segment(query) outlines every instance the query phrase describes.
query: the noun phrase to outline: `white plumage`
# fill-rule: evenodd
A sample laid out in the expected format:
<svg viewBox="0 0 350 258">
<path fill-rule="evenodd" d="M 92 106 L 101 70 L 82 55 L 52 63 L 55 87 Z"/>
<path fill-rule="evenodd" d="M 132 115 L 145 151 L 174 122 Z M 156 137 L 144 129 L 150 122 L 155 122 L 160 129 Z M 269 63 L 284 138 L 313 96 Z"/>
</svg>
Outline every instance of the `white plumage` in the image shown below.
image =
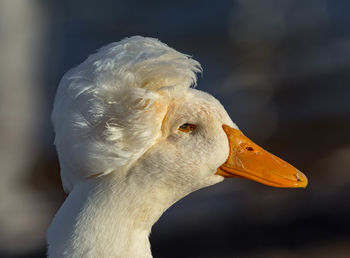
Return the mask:
<svg viewBox="0 0 350 258">
<path fill-rule="evenodd" d="M 59 86 L 52 116 L 56 133 L 56 145 L 60 159 L 63 184 L 66 191 L 70 191 L 75 184 L 87 177 L 98 174 L 107 174 L 116 169 L 120 170 L 131 164 L 141 156 L 159 136 L 159 131 L 162 118 L 162 112 L 165 112 L 169 101 L 166 96 L 170 91 L 183 92 L 192 84 L 196 82 L 195 72 L 201 71 L 200 64 L 187 56 L 172 49 L 157 40 L 135 36 L 118 42 L 107 45 L 91 56 L 80 65 L 67 73 L 63 78 Z"/>
<path fill-rule="evenodd" d="M 63 186 L 70 195 L 56 217 L 48 233 L 49 254 L 54 257 L 60 257 L 60 251 L 65 250 L 67 257 L 88 257 L 83 243 L 79 246 L 80 254 L 75 254 L 77 247 L 64 248 L 57 251 L 56 245 L 61 234 L 72 242 L 77 241 L 72 230 L 77 228 L 73 221 L 68 227 L 69 232 L 62 232 L 65 227 L 73 208 L 65 209 L 71 201 L 75 206 L 82 205 L 74 216 L 91 215 L 86 210 L 86 200 L 77 201 L 79 194 L 89 195 L 94 184 L 105 182 L 106 175 L 113 173 L 110 177 L 115 179 L 116 188 L 107 191 L 120 190 L 120 184 L 127 179 L 131 182 L 125 190 L 132 196 L 144 187 L 148 188 L 156 183 L 162 185 L 161 180 L 165 185 L 159 186 L 155 195 L 149 198 L 156 207 L 158 195 L 172 199 L 160 207 L 163 211 L 175 201 L 193 190 L 221 180 L 221 176 L 214 176 L 215 171 L 228 157 L 228 147 L 225 133 L 221 129 L 221 134 L 206 142 L 206 126 L 221 128 L 222 123 L 233 124 L 220 104 L 213 97 L 191 88 L 196 82 L 195 72 L 201 71 L 200 64 L 189 57 L 176 51 L 155 39 L 135 36 L 104 47 L 81 64 L 67 73 L 59 84 L 52 117 L 56 134 L 55 142 L 59 156 Z M 180 125 L 189 122 L 198 124 L 197 121 L 203 123 L 203 131 L 197 133 L 201 141 L 193 141 L 193 146 L 187 134 L 176 131 Z M 154 148 L 155 153 L 150 154 L 153 145 L 162 143 L 174 130 L 173 140 L 159 149 Z M 196 174 L 203 173 L 205 177 L 211 176 L 206 183 L 200 178 L 192 181 L 185 172 L 189 173 L 194 169 L 192 177 Z M 131 171 L 141 174 L 141 182 L 131 181 Z M 91 257 L 103 257 L 94 253 L 92 245 L 87 246 Z M 117 193 L 114 200 L 119 206 L 122 198 L 122 193 Z M 114 216 L 107 218 L 95 220 L 102 224 L 111 219 L 119 220 Z M 107 195 L 103 197 L 99 196 L 99 206 L 106 202 Z M 189 164 L 187 169 L 181 168 L 192 161 L 194 156 L 198 164 Z M 147 151 L 152 158 L 146 160 L 143 156 Z M 213 158 L 205 157 L 205 148 Z M 217 148 L 221 155 L 211 155 Z M 169 188 L 172 183 L 181 191 Z M 174 142 L 182 143 L 175 150 Z M 201 145 L 199 151 L 192 149 L 197 145 Z M 90 203 L 90 209 L 99 209 Z M 138 182 L 143 186 L 131 187 Z M 63 212 L 62 222 L 57 222 Z M 180 147 L 184 148 L 185 153 L 180 153 Z M 124 207 L 131 206 L 132 200 L 128 197 L 130 203 Z M 139 210 L 138 204 L 131 209 Z M 91 202 L 96 199 L 91 193 Z M 93 229 L 91 233 L 98 240 Z M 221 137 L 221 142 L 213 139 Z M 211 122 L 218 119 L 216 125 Z M 182 185 L 187 180 L 188 186 Z M 84 241 L 89 242 L 85 235 Z M 118 230 L 112 234 L 118 235 Z M 103 191 L 105 186 L 98 190 Z"/>
<path fill-rule="evenodd" d="M 151 257 L 150 247 L 148 237 L 152 226 L 166 209 L 179 199 L 196 190 L 223 181 L 223 176 L 216 174 L 218 169 L 228 158 L 232 148 L 229 146 L 227 129 L 223 130 L 223 124 L 233 132 L 239 132 L 220 103 L 213 97 L 208 94 L 192 88 L 196 83 L 196 73 L 201 71 L 200 64 L 186 55 L 180 53 L 155 39 L 137 36 L 107 45 L 64 76 L 60 83 L 55 101 L 52 117 L 56 134 L 55 142 L 60 160 L 62 183 L 69 195 L 55 217 L 48 231 L 48 256 L 56 257 Z M 234 160 L 238 160 L 242 170 L 242 163 L 237 155 Z"/>
</svg>

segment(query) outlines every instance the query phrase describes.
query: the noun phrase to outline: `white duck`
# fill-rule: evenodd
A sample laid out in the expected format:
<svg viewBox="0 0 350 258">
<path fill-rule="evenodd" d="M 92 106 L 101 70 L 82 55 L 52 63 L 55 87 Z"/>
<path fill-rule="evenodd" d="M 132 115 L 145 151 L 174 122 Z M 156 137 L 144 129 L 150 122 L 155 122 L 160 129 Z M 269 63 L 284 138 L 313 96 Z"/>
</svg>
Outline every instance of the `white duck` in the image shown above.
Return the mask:
<svg viewBox="0 0 350 258">
<path fill-rule="evenodd" d="M 211 95 L 189 87 L 196 82 L 196 72 L 201 71 L 200 64 L 186 55 L 180 53 L 155 39 L 136 36 L 106 46 L 64 76 L 59 86 L 52 115 L 56 135 L 55 142 L 60 160 L 62 183 L 69 195 L 57 213 L 47 233 L 48 257 L 152 257 L 148 238 L 152 226 L 167 208 L 177 201 L 195 190 L 221 182 L 226 177 L 238 176 L 255 180 L 268 185 L 279 187 L 304 187 L 308 184 L 305 175 L 287 163 L 267 152 L 246 138 L 230 118 L 220 103 Z"/>
</svg>

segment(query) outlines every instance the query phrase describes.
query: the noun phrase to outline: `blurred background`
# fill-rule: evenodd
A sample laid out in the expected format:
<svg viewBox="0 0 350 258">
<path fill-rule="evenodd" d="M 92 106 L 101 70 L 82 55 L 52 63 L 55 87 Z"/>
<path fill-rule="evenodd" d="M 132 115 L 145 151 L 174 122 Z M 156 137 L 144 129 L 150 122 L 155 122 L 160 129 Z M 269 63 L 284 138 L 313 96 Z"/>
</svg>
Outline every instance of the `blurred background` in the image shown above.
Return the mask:
<svg viewBox="0 0 350 258">
<path fill-rule="evenodd" d="M 153 36 L 182 52 L 191 55 L 202 64 L 204 71 L 198 82 L 198 89 L 210 92 L 223 103 L 232 118 L 247 136 L 266 149 L 295 165 L 309 177 L 309 186 L 305 189 L 275 189 L 250 181 L 235 179 L 196 192 L 177 203 L 166 212 L 154 227 L 151 237 L 152 250 L 155 257 L 350 257 L 350 28 L 350 2 L 325 0 L 235 0 L 209 1 L 181 0 L 171 1 L 149 0 L 72 1 L 66 0 L 0 0 L 0 248 L 0 257 L 45 257 L 45 232 L 53 216 L 66 197 L 60 184 L 59 167 L 53 143 L 53 134 L 50 117 L 54 95 L 60 79 L 68 69 L 80 63 L 90 54 L 103 45 L 133 35 Z"/>
</svg>

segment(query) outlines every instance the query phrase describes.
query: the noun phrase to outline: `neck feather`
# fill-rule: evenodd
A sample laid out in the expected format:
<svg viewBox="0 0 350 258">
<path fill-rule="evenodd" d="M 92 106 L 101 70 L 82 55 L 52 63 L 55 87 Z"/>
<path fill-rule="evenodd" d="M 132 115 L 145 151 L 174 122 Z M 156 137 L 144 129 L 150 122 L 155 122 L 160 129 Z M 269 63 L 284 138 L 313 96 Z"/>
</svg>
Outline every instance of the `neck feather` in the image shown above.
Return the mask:
<svg viewBox="0 0 350 258">
<path fill-rule="evenodd" d="M 48 257 L 152 257 L 148 237 L 153 225 L 165 210 L 181 196 L 174 196 L 174 191 L 169 191 L 168 187 L 161 186 L 155 182 L 138 176 L 138 173 L 131 173 L 127 176 L 121 177 L 119 173 L 112 173 L 103 177 L 91 179 L 76 186 L 70 194 L 56 215 L 48 231 L 47 237 L 48 241 Z"/>
</svg>

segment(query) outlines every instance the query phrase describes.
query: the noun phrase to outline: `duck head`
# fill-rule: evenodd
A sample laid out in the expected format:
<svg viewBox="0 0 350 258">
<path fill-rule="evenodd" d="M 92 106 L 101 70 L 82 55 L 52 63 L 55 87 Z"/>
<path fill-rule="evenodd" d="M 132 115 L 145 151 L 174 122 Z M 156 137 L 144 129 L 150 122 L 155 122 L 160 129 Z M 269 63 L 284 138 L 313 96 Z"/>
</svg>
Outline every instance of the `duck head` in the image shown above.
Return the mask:
<svg viewBox="0 0 350 258">
<path fill-rule="evenodd" d="M 305 175 L 291 165 L 266 151 L 247 138 L 232 121 L 221 104 L 213 96 L 190 87 L 196 83 L 196 72 L 202 71 L 199 63 L 187 56 L 178 52 L 155 39 L 136 36 L 106 46 L 64 76 L 58 89 L 52 116 L 56 133 L 55 141 L 61 165 L 61 175 L 64 188 L 69 192 L 79 182 L 113 173 L 119 173 L 126 176 L 137 167 L 144 171 L 145 177 L 150 177 L 172 187 L 183 188 L 188 192 L 219 182 L 228 177 L 239 177 L 249 179 L 275 187 L 304 187 L 308 184 Z"/>
</svg>

